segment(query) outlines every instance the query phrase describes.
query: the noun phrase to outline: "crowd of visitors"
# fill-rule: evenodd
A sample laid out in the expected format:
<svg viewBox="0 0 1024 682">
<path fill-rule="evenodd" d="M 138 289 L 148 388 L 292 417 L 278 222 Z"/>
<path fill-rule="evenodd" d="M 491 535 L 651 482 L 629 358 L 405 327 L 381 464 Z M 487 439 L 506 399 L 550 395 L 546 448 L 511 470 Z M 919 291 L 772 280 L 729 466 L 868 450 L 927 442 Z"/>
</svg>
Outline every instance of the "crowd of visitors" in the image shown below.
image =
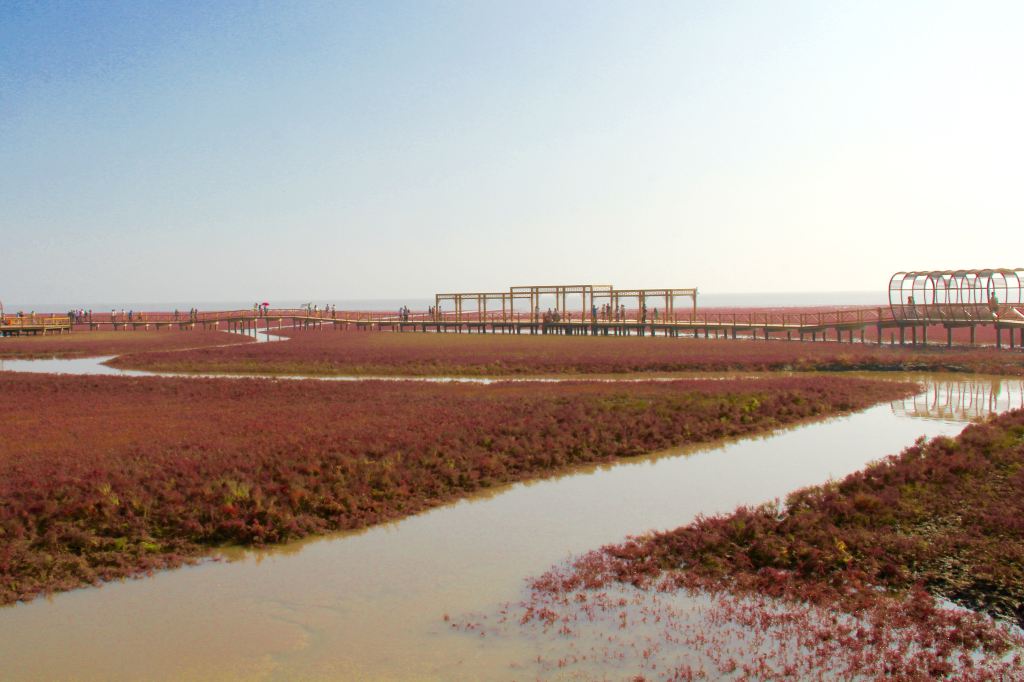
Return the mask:
<svg viewBox="0 0 1024 682">
<path fill-rule="evenodd" d="M 71 325 L 81 323 L 92 323 L 93 310 L 79 309 L 75 309 L 69 310 L 67 314 Z"/>
<path fill-rule="evenodd" d="M 610 303 L 601 305 L 598 318 L 596 319 L 609 322 L 624 322 L 626 319 L 626 309 L 624 305 L 615 306 Z"/>
</svg>

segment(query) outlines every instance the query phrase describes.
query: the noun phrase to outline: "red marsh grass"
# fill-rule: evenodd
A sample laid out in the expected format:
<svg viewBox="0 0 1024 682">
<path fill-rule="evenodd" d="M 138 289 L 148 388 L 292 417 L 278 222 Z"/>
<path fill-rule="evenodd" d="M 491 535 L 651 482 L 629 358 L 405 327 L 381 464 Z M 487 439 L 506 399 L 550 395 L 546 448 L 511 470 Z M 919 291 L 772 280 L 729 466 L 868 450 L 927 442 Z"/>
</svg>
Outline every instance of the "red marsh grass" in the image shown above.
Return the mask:
<svg viewBox="0 0 1024 682">
<path fill-rule="evenodd" d="M 180 351 L 185 349 L 204 348 L 229 344 L 240 344 L 251 343 L 253 339 L 240 335 L 211 331 L 150 331 L 120 332 L 77 332 L 61 335 L 0 337 L 0 359 L 30 359 L 86 357 L 155 351 Z"/>
<path fill-rule="evenodd" d="M 334 530 L 359 528 L 412 514 L 490 486 L 549 475 L 579 463 L 604 462 L 681 445 L 757 433 L 803 420 L 860 408 L 913 393 L 914 385 L 844 377 L 773 378 L 754 380 L 645 382 L 620 385 L 599 383 L 460 385 L 164 378 L 141 378 L 0 374 L 0 603 L 179 564 L 220 545 L 273 543 Z"/>
<path fill-rule="evenodd" d="M 572 630 L 584 623 L 612 619 L 676 622 L 669 635 L 704 652 L 711 662 L 677 661 L 664 646 L 653 659 L 663 671 L 677 668 L 681 680 L 698 671 L 716 675 L 739 671 L 756 678 L 809 677 L 931 679 L 1024 679 L 1024 636 L 999 622 L 1024 625 L 1024 410 L 1017 410 L 968 427 L 955 439 L 943 437 L 921 442 L 840 481 L 796 491 L 782 503 L 740 508 L 731 514 L 701 518 L 676 530 L 649 535 L 595 551 L 532 582 L 531 596 L 522 606 L 522 623 Z M 713 596 L 703 621 L 745 633 L 744 656 L 713 658 L 720 641 L 708 635 L 715 628 L 686 625 L 665 595 L 680 592 Z"/>
<path fill-rule="evenodd" d="M 990 349 L 908 349 L 855 344 L 676 339 L 641 337 L 581 337 L 516 335 L 442 334 L 336 331 L 288 331 L 291 341 L 182 352 L 154 352 L 117 358 L 108 363 L 116 367 L 158 371 L 207 373 L 329 375 L 407 375 L 430 376 L 453 375 L 498 376 L 571 374 L 596 374 L 808 370 L 956 371 L 1016 375 L 1024 374 L 1024 357 L 1020 353 Z"/>
</svg>

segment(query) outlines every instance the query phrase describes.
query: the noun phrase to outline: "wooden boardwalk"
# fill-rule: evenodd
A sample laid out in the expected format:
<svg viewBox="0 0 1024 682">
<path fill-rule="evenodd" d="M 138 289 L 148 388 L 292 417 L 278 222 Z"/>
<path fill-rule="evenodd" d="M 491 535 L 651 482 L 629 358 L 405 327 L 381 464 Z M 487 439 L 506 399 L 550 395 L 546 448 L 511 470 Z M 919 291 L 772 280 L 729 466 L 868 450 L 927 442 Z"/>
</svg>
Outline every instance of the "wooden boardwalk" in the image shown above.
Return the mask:
<svg viewBox="0 0 1024 682">
<path fill-rule="evenodd" d="M 1024 319 L 1011 318 L 923 320 L 895 318 L 890 309 L 878 307 L 809 312 L 707 312 L 687 310 L 670 320 L 640 319 L 637 313 L 618 319 L 589 319 L 576 312 L 556 321 L 539 319 L 529 313 L 488 312 L 456 313 L 451 312 L 398 314 L 382 312 L 342 311 L 314 311 L 303 309 L 273 309 L 263 312 L 247 310 L 201 312 L 195 315 L 167 313 L 135 313 L 131 317 L 105 314 L 76 319 L 74 328 L 109 331 L 178 330 L 204 329 L 254 333 L 258 331 L 272 332 L 286 328 L 408 332 L 528 334 L 579 336 L 655 336 L 730 339 L 746 338 L 812 341 L 865 342 L 866 331 L 873 330 L 875 343 L 883 344 L 888 331 L 890 343 L 917 345 L 929 343 L 929 328 L 943 327 L 945 334 L 946 345 L 953 345 L 953 329 L 968 328 L 972 345 L 978 326 L 994 326 L 997 347 L 1024 347 Z M 69 316 L 38 315 L 19 318 L 9 316 L 0 321 L 0 335 L 8 336 L 70 333 L 73 327 Z"/>
<path fill-rule="evenodd" d="M 750 338 L 810 341 L 865 342 L 866 330 L 875 330 L 875 343 L 884 344 L 886 330 L 892 330 L 892 343 L 917 345 L 929 343 L 928 327 L 943 326 L 947 346 L 953 346 L 953 329 L 970 328 L 970 344 L 975 344 L 976 327 L 992 325 L 996 330 L 996 347 L 1004 347 L 1004 337 L 1009 348 L 1024 347 L 1024 319 L 979 321 L 951 320 L 941 324 L 894 318 L 886 308 L 818 311 L 813 313 L 751 312 L 697 314 L 689 318 L 660 321 L 632 318 L 613 320 L 570 319 L 546 322 L 529 319 L 529 315 L 515 317 L 455 320 L 446 315 L 430 318 L 361 320 L 353 323 L 357 328 L 399 331 L 534 334 L 617 336 L 657 336 L 730 339 Z"/>
<path fill-rule="evenodd" d="M 702 311 L 697 307 L 698 288 L 615 288 L 608 284 L 574 284 L 514 286 L 505 291 L 441 293 L 426 312 L 384 312 L 342 311 L 310 305 L 288 309 L 269 309 L 255 305 L 251 309 L 218 311 L 90 313 L 76 317 L 55 315 L 3 316 L 0 306 L 0 335 L 67 333 L 75 329 L 126 331 L 174 329 L 225 330 L 250 333 L 295 328 L 327 328 L 406 332 L 535 334 L 577 336 L 649 336 L 721 338 L 751 338 L 851 342 L 866 342 L 867 331 L 873 332 L 875 343 L 883 344 L 888 331 L 890 344 L 929 344 L 928 331 L 944 330 L 946 346 L 952 346 L 955 329 L 969 329 L 969 343 L 975 346 L 977 327 L 994 327 L 996 348 L 1004 348 L 1004 334 L 1009 348 L 1024 347 L 1024 268 L 895 273 L 889 283 L 888 307 L 856 307 L 807 311 L 792 310 Z M 541 312 L 541 301 L 554 301 L 556 308 Z M 569 311 L 570 299 L 580 301 L 579 311 Z M 689 301 L 688 308 L 678 308 L 676 301 Z M 660 308 L 648 308 L 648 301 L 661 303 Z M 628 310 L 623 301 L 636 304 Z"/>
<path fill-rule="evenodd" d="M 529 334 L 579 336 L 654 336 L 732 339 L 744 338 L 812 341 L 865 342 L 866 331 L 873 330 L 875 343 L 884 344 L 888 331 L 890 343 L 917 345 L 929 343 L 929 328 L 943 327 L 946 339 L 931 339 L 953 345 L 953 329 L 970 328 L 972 344 L 978 326 L 994 326 L 998 347 L 1024 347 L 1024 319 L 950 320 L 940 323 L 930 320 L 896 319 L 888 308 L 855 308 L 812 312 L 685 312 L 670 320 L 639 319 L 635 312 L 623 319 L 583 319 L 579 311 L 557 321 L 537 319 L 528 313 L 487 312 L 483 313 L 410 313 L 406 315 L 382 312 L 342 311 L 311 311 L 303 309 L 272 309 L 263 313 L 249 310 L 200 312 L 196 315 L 165 313 L 137 313 L 130 318 L 106 314 L 78 321 L 76 327 L 94 330 L 132 331 L 178 329 L 226 330 L 240 332 L 272 332 L 286 328 L 438 333 Z"/>
<path fill-rule="evenodd" d="M 251 309 L 199 312 L 90 313 L 77 317 L 54 315 L 4 316 L 0 306 L 0 336 L 70 332 L 76 327 L 92 330 L 205 329 L 253 332 L 296 327 L 370 330 L 403 332 L 647 336 L 722 338 L 750 338 L 854 342 L 857 335 L 863 344 L 870 329 L 877 344 L 884 344 L 886 331 L 891 344 L 928 344 L 929 330 L 944 329 L 946 346 L 953 346 L 954 329 L 969 329 L 969 343 L 975 346 L 977 327 L 994 327 L 996 346 L 1002 349 L 1005 333 L 1009 348 L 1024 347 L 1024 268 L 895 273 L 889 282 L 889 307 L 858 307 L 800 312 L 789 310 L 751 310 L 740 312 L 700 311 L 697 306 L 698 288 L 615 288 L 608 284 L 576 284 L 513 286 L 506 291 L 444 293 L 435 295 L 435 304 L 425 312 L 349 312 L 309 305 L 296 309 L 268 309 L 255 305 Z M 555 301 L 555 309 L 541 314 L 541 300 Z M 580 312 L 569 311 L 569 298 L 581 303 Z M 648 309 L 648 301 L 663 302 L 661 308 Z M 689 301 L 686 309 L 677 308 L 676 301 Z M 636 302 L 636 307 L 629 311 L 623 301 Z M 442 304 L 455 308 L 443 311 Z"/>
</svg>

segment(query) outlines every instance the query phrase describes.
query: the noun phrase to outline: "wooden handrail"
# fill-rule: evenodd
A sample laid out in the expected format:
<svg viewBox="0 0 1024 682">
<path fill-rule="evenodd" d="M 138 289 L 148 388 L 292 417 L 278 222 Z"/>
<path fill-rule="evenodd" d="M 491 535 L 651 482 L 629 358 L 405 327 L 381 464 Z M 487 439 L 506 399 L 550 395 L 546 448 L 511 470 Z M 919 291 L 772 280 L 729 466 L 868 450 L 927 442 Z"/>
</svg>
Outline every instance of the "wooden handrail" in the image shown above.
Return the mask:
<svg viewBox="0 0 1024 682">
<path fill-rule="evenodd" d="M 0 323 L 5 328 L 45 327 L 49 328 L 70 327 L 70 317 L 65 315 L 64 316 L 54 315 L 37 315 L 26 315 L 21 317 L 9 315 L 5 315 Z"/>
</svg>

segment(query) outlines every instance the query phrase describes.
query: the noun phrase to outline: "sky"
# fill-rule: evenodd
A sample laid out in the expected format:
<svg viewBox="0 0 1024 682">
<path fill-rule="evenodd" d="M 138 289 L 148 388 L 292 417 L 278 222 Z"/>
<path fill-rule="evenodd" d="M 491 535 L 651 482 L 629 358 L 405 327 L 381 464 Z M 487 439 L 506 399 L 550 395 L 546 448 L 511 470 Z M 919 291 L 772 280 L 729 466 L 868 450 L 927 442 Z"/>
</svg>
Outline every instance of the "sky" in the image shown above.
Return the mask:
<svg viewBox="0 0 1024 682">
<path fill-rule="evenodd" d="M 440 291 L 500 291 L 512 285 L 593 282 L 625 287 L 699 287 L 702 293 L 884 291 L 893 271 L 1024 266 L 1024 2 L 730 2 L 230 2 L 6 2 L 0 3 L 0 302 L 44 302 L 424 298 Z"/>
</svg>

